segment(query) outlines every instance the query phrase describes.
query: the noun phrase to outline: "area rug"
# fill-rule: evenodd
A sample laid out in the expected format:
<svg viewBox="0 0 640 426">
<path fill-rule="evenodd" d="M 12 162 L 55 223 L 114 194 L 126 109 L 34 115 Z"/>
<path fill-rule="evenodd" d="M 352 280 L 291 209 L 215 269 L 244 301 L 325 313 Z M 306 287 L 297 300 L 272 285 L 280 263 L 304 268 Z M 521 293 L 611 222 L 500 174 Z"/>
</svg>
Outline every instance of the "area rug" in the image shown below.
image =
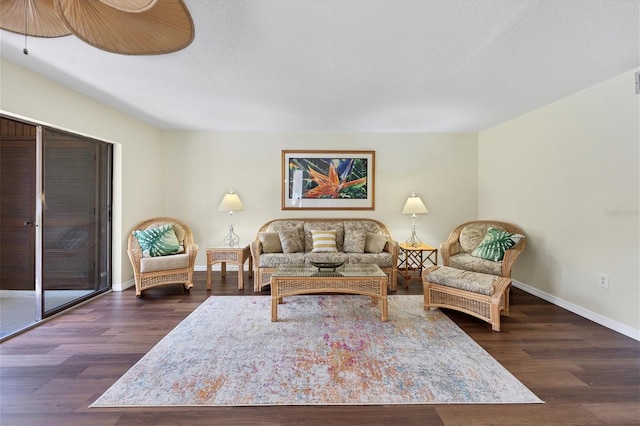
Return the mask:
<svg viewBox="0 0 640 426">
<path fill-rule="evenodd" d="M 164 338 L 95 402 L 90 407 L 194 406 L 320 405 L 358 405 L 484 403 L 542 403 L 538 398 L 440 311 L 424 311 L 421 296 L 389 296 L 389 322 L 380 322 L 380 308 L 367 297 L 351 295 L 290 296 L 278 309 L 278 322 L 270 322 L 270 298 L 263 296 L 226 296 L 210 297 Z"/>
</svg>

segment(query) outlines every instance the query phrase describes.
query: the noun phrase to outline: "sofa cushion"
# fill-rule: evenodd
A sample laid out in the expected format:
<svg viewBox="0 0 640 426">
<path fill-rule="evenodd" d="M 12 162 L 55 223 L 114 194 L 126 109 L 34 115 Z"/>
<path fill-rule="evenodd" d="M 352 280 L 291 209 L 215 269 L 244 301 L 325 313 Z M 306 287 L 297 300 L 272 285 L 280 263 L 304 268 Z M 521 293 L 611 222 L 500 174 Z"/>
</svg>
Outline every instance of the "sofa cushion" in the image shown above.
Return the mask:
<svg viewBox="0 0 640 426">
<path fill-rule="evenodd" d="M 343 251 L 344 229 L 342 221 L 337 222 L 335 221 L 320 221 L 318 222 L 305 222 L 303 227 L 304 231 L 304 252 L 312 252 L 313 248 L 313 243 L 312 230 L 336 230 L 336 247 L 339 252 Z"/>
<path fill-rule="evenodd" d="M 312 230 L 313 249 L 312 250 L 313 253 L 333 253 L 337 252 L 336 243 L 336 230 Z"/>
<path fill-rule="evenodd" d="M 298 229 L 284 229 L 277 232 L 278 233 L 283 253 L 295 253 L 304 251 L 304 247 L 302 242 L 300 236 Z"/>
<path fill-rule="evenodd" d="M 146 273 L 186 268 L 189 267 L 189 254 L 175 254 L 173 255 L 169 255 L 158 257 L 145 257 L 141 258 L 140 267 L 140 273 Z"/>
<path fill-rule="evenodd" d="M 449 257 L 449 266 L 456 268 L 482 273 L 496 275 L 500 276 L 502 273 L 502 262 L 495 262 L 477 257 L 475 257 L 468 253 L 460 253 Z"/>
<path fill-rule="evenodd" d="M 375 264 L 382 268 L 385 267 L 393 267 L 393 258 L 391 253 L 387 252 L 383 252 L 381 253 L 346 253 L 347 258 L 347 262 L 353 264 L 364 263 L 371 264 Z"/>
<path fill-rule="evenodd" d="M 315 262 L 330 263 L 338 262 L 336 263 L 347 262 L 347 256 L 344 252 L 322 253 L 318 253 L 310 252 L 304 253 L 305 263 Z"/>
<path fill-rule="evenodd" d="M 365 246 L 365 253 L 381 253 L 386 245 L 387 240 L 387 236 L 384 234 L 375 234 L 369 232 L 366 237 Z"/>
<path fill-rule="evenodd" d="M 356 230 L 364 230 L 376 234 L 382 233 L 380 227 L 377 222 L 364 219 L 359 220 L 352 220 L 344 221 L 345 234 L 347 230 L 351 231 Z"/>
<path fill-rule="evenodd" d="M 263 252 L 268 253 L 282 253 L 283 251 L 278 232 L 259 232 L 258 238 L 262 244 L 262 248 Z"/>
<path fill-rule="evenodd" d="M 491 227 L 487 231 L 483 239 L 471 253 L 472 256 L 496 262 L 502 261 L 504 257 L 505 251 L 517 244 L 524 235 L 518 234 L 513 234 L 498 228 Z"/>
<path fill-rule="evenodd" d="M 278 232 L 281 230 L 294 229 L 298 230 L 301 241 L 304 241 L 304 233 L 303 228 L 304 222 L 299 220 L 288 220 L 276 220 L 270 223 L 267 227 L 266 232 Z"/>
<path fill-rule="evenodd" d="M 301 265 L 305 263 L 304 253 L 300 252 L 301 253 L 293 253 L 289 254 L 279 253 L 262 253 L 259 257 L 259 268 L 274 268 L 281 264 L 286 264 Z"/>
<path fill-rule="evenodd" d="M 364 253 L 367 233 L 367 231 L 363 229 L 345 229 L 345 235 L 343 247 L 343 251 L 347 253 Z"/>
<path fill-rule="evenodd" d="M 468 291 L 479 294 L 492 295 L 494 291 L 494 284 L 498 277 L 493 275 L 461 270 L 455 268 L 443 266 L 428 274 L 427 279 L 429 282 Z"/>
<path fill-rule="evenodd" d="M 142 251 L 143 257 L 152 257 L 163 256 L 176 253 L 180 250 L 180 245 L 175 233 L 173 224 L 167 224 L 156 227 L 150 228 L 143 230 L 138 230 L 134 231 L 134 235 L 137 239 Z"/>
</svg>

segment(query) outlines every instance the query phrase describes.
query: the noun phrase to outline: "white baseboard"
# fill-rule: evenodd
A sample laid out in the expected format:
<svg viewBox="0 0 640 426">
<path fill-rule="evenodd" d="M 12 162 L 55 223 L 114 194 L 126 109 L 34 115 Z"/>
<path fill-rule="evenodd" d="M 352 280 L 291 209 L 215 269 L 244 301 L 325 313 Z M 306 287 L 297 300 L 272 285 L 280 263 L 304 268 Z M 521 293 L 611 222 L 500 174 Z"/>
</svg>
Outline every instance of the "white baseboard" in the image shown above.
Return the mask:
<svg viewBox="0 0 640 426">
<path fill-rule="evenodd" d="M 620 333 L 635 340 L 640 341 L 640 329 L 636 329 L 607 317 L 589 310 L 545 292 L 513 279 L 513 286 L 567 310 L 612 330 Z"/>
<path fill-rule="evenodd" d="M 116 291 L 118 292 L 123 291 L 131 287 L 135 286 L 134 278 L 130 280 L 123 283 L 112 283 L 112 291 Z M 194 271 L 206 272 L 206 265 L 194 265 Z M 226 271 L 237 271 L 237 265 L 231 264 L 227 264 Z M 212 271 L 220 271 L 220 264 L 216 264 L 212 266 Z M 245 264 L 245 270 L 248 270 L 248 266 Z"/>
<path fill-rule="evenodd" d="M 113 283 L 112 286 L 112 291 L 119 291 L 117 292 L 123 291 L 135 285 L 135 283 L 134 279 L 129 280 L 123 283 Z"/>
</svg>

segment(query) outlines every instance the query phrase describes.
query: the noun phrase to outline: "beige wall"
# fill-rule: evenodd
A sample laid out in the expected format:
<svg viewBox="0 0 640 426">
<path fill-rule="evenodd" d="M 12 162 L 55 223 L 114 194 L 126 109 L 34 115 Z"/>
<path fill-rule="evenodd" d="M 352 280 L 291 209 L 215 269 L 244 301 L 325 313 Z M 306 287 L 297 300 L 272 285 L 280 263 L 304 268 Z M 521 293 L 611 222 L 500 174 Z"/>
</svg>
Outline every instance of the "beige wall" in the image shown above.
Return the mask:
<svg viewBox="0 0 640 426">
<path fill-rule="evenodd" d="M 427 243 L 437 246 L 457 223 L 474 218 L 477 214 L 477 136 L 473 134 L 435 134 L 265 133 L 162 132 L 113 109 L 50 81 L 4 59 L 0 64 L 0 111 L 5 114 L 114 143 L 115 149 L 113 285 L 117 289 L 131 282 L 132 272 L 126 253 L 126 238 L 136 222 L 155 215 L 174 215 L 192 224 L 196 240 L 201 248 L 197 263 L 199 270 L 205 267 L 204 251 L 208 241 L 219 242 L 226 235 L 228 215 L 216 211 L 222 196 L 230 187 L 239 193 L 246 209 L 233 216 L 237 231 L 244 240 L 251 240 L 261 224 L 273 218 L 298 216 L 373 217 L 387 224 L 395 238 L 402 241 L 410 235 L 411 218 L 399 212 L 412 190 L 422 197 L 431 212 L 417 219 L 419 236 Z M 281 153 L 283 149 L 375 150 L 376 154 L 376 209 L 372 211 L 280 211 Z"/>
<path fill-rule="evenodd" d="M 132 271 L 126 252 L 126 241 L 129 230 L 139 220 L 164 211 L 162 182 L 154 178 L 158 164 L 163 164 L 163 151 L 161 147 L 161 131 L 33 73 L 6 60 L 0 60 L 0 112 L 38 124 L 44 124 L 115 144 L 114 156 L 113 265 L 113 281 L 115 289 L 132 279 Z M 140 184 L 144 184 L 144 190 L 140 190 Z"/>
<path fill-rule="evenodd" d="M 225 191 L 232 188 L 240 194 L 246 209 L 234 216 L 237 231 L 244 240 L 252 239 L 259 225 L 272 218 L 300 216 L 374 217 L 387 224 L 396 240 L 403 241 L 410 235 L 411 218 L 399 213 L 411 190 L 421 195 L 431 213 L 418 217 L 419 235 L 425 243 L 438 246 L 456 224 L 479 217 L 510 220 L 523 226 L 531 240 L 526 253 L 515 266 L 514 278 L 555 302 L 601 316 L 602 323 L 622 324 L 630 336 L 639 331 L 638 188 L 639 97 L 633 94 L 633 73 L 628 73 L 474 136 L 470 134 L 267 133 L 163 132 L 4 60 L 0 61 L 0 112 L 99 139 L 115 144 L 114 221 L 114 289 L 131 282 L 132 274 L 125 250 L 127 234 L 136 222 L 154 215 L 177 215 L 191 224 L 201 249 L 196 266 L 204 268 L 204 251 L 208 241 L 219 242 L 225 236 L 228 217 L 216 209 Z M 282 149 L 376 150 L 376 211 L 280 211 L 281 153 Z M 597 286 L 599 272 L 609 273 L 610 287 L 607 291 Z"/>
<path fill-rule="evenodd" d="M 640 97 L 634 93 L 634 71 L 620 76 L 480 133 L 479 138 L 479 218 L 505 219 L 521 225 L 530 237 L 527 251 L 516 263 L 514 277 L 554 301 L 571 305 L 614 321 L 628 334 L 637 336 L 640 329 L 639 224 L 639 191 Z M 600 272 L 609 274 L 609 289 L 598 286 Z"/>
<path fill-rule="evenodd" d="M 164 134 L 167 181 L 165 191 L 165 199 L 173 201 L 165 206 L 169 213 L 185 220 L 193 226 L 194 236 L 201 249 L 196 264 L 202 270 L 205 266 L 204 250 L 209 240 L 220 245 L 227 231 L 228 214 L 216 211 L 224 193 L 231 188 L 238 193 L 246 209 L 234 215 L 234 226 L 241 239 L 249 241 L 255 237 L 258 228 L 266 221 L 281 217 L 370 217 L 378 219 L 388 226 L 394 238 L 400 241 L 406 240 L 411 234 L 411 217 L 399 213 L 412 190 L 421 196 L 430 212 L 417 218 L 419 237 L 426 243 L 437 246 L 457 223 L 476 218 L 477 212 L 477 139 L 476 134 L 378 134 L 356 133 L 254 133 L 168 132 Z M 304 149 L 337 150 L 375 150 L 375 211 L 281 211 L 281 150 L 303 150 Z"/>
</svg>

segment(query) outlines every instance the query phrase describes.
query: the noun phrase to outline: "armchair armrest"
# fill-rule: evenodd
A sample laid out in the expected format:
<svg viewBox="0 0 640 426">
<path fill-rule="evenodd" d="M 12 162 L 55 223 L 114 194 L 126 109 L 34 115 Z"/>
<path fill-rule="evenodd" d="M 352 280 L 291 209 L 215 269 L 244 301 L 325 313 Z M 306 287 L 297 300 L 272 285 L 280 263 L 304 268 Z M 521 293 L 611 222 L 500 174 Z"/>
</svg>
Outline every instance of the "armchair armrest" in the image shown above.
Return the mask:
<svg viewBox="0 0 640 426">
<path fill-rule="evenodd" d="M 196 258 L 198 251 L 198 245 L 196 244 L 185 245 L 185 253 L 189 255 L 189 263 L 190 267 L 194 267 Z"/>
<path fill-rule="evenodd" d="M 136 239 L 132 234 L 129 238 L 127 253 L 131 262 L 133 269 L 136 274 L 140 272 L 140 267 L 142 255 L 142 251 Z"/>
<path fill-rule="evenodd" d="M 456 254 L 460 253 L 461 250 L 459 242 L 460 230 L 458 230 L 451 233 L 448 239 L 440 245 L 440 249 L 443 266 L 449 266 L 449 261 L 450 257 Z"/>
<path fill-rule="evenodd" d="M 518 244 L 511 248 L 505 251 L 504 257 L 502 263 L 502 267 L 501 276 L 511 278 L 511 270 L 514 263 L 518 256 L 524 251 L 526 244 L 526 238 L 522 238 Z"/>
</svg>

